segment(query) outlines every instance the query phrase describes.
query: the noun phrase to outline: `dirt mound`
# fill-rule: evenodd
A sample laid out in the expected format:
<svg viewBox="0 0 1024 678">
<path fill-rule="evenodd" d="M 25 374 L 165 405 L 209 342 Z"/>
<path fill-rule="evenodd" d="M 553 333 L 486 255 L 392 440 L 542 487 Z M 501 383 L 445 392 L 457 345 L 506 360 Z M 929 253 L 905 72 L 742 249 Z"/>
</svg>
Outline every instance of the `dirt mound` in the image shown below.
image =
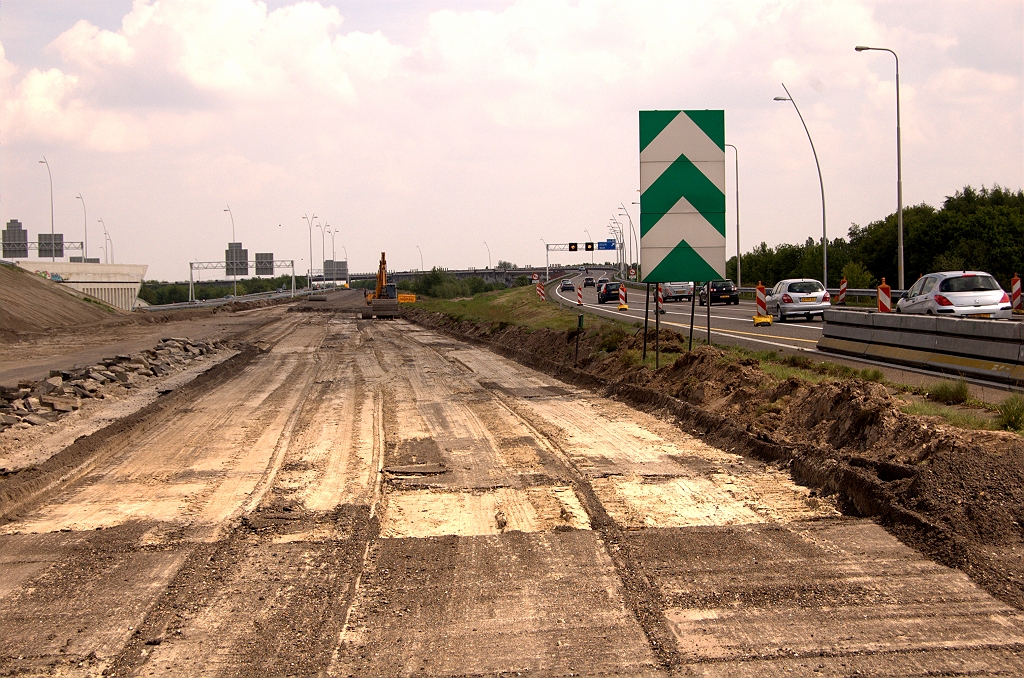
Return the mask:
<svg viewBox="0 0 1024 678">
<path fill-rule="evenodd" d="M 38 332 L 59 327 L 82 325 L 120 316 L 126 313 L 99 302 L 86 301 L 86 296 L 20 268 L 7 265 L 0 265 L 0 335 L 12 335 L 25 332 Z"/>
<path fill-rule="evenodd" d="M 881 384 L 860 379 L 828 380 L 815 384 L 794 377 L 780 379 L 763 371 L 755 359 L 738 360 L 715 347 L 701 346 L 654 372 L 640 367 L 635 355 L 643 337 L 623 330 L 619 337 L 581 337 L 579 367 L 572 367 L 576 333 L 508 326 L 478 325 L 412 309 L 405 315 L 415 322 L 465 338 L 486 342 L 512 358 L 580 385 L 598 386 L 641 407 L 663 412 L 683 426 L 704 435 L 709 443 L 787 465 L 797 480 L 819 489 L 822 494 L 837 494 L 849 513 L 876 517 L 896 535 L 945 564 L 962 569 L 1001 600 L 1024 608 L 1024 438 L 1014 433 L 989 431 L 968 431 L 945 424 L 941 419 L 904 414 L 899 395 Z M 662 330 L 661 346 L 684 346 L 682 335 Z"/>
</svg>

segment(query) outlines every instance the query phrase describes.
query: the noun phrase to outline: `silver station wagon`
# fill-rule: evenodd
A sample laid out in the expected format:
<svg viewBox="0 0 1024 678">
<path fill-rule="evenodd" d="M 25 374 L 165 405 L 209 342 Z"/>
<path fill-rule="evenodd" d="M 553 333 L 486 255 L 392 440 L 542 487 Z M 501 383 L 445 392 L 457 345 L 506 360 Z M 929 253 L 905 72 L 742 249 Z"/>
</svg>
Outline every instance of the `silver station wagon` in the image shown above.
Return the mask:
<svg viewBox="0 0 1024 678">
<path fill-rule="evenodd" d="M 1009 296 L 989 273 L 978 271 L 954 271 L 928 274 L 919 278 L 896 304 L 895 312 L 969 317 L 1009 319 L 1012 312 Z"/>
<path fill-rule="evenodd" d="M 769 292 L 766 299 L 767 311 L 774 316 L 780 322 L 785 322 L 788 318 L 802 316 L 810 320 L 816 315 L 824 319 L 824 311 L 831 308 L 830 295 L 819 281 L 812 279 L 788 279 L 778 282 Z"/>
</svg>

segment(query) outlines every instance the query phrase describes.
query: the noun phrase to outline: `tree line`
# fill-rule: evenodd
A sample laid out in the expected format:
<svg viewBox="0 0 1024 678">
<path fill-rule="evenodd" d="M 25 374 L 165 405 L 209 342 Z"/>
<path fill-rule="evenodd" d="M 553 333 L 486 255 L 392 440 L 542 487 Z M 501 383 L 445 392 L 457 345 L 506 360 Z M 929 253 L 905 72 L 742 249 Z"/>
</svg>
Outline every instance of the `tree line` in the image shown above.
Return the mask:
<svg viewBox="0 0 1024 678">
<path fill-rule="evenodd" d="M 159 305 L 189 301 L 188 293 L 189 287 L 187 283 L 171 283 L 151 280 L 143 282 L 138 297 L 152 305 Z M 282 288 L 291 290 L 291 275 L 284 275 L 273 278 L 250 278 L 237 280 L 238 295 L 269 292 Z M 195 298 L 199 300 L 222 298 L 234 293 L 234 285 L 230 282 L 219 281 L 215 283 L 195 282 L 194 287 Z M 295 276 L 296 290 L 306 287 L 306 276 Z"/>
<path fill-rule="evenodd" d="M 908 287 L 920 276 L 932 272 L 954 270 L 981 270 L 992 274 L 1007 291 L 1014 273 L 1024 273 L 1024 191 L 1010 191 L 997 185 L 991 188 L 974 189 L 970 185 L 946 198 L 939 210 L 924 203 L 903 209 L 905 283 Z M 852 223 L 847 238 L 837 238 L 828 242 L 829 287 L 837 287 L 845 276 L 851 289 L 871 288 L 883 279 L 895 289 L 898 282 L 897 244 L 898 237 L 896 212 L 863 227 Z M 742 283 L 748 287 L 760 281 L 769 287 L 781 279 L 806 277 L 820 280 L 822 273 L 822 249 L 820 240 L 809 238 L 802 245 L 782 244 L 773 248 L 763 242 L 742 257 Z M 735 281 L 737 260 L 734 255 L 727 263 L 727 275 Z"/>
</svg>

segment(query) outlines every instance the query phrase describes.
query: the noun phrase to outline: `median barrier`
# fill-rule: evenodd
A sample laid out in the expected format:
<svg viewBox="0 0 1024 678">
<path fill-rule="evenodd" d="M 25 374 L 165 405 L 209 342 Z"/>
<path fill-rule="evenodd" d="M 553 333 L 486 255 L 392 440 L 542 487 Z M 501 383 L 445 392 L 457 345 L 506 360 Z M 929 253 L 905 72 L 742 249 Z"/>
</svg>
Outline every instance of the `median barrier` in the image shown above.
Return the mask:
<svg viewBox="0 0 1024 678">
<path fill-rule="evenodd" d="M 821 339 L 817 345 L 820 350 L 902 364 L 940 371 L 1024 384 L 1024 325 L 1020 322 L 883 313 L 866 313 L 842 310 L 827 310 Z"/>
</svg>

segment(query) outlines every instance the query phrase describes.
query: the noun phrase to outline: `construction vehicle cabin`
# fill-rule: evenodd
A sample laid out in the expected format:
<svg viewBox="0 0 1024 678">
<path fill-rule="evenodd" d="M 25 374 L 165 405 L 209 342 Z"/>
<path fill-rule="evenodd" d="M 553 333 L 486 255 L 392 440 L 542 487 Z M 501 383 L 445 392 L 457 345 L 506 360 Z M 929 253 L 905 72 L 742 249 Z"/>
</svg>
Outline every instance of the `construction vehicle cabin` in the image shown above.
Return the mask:
<svg viewBox="0 0 1024 678">
<path fill-rule="evenodd" d="M 399 294 L 395 283 L 389 283 L 387 279 L 386 254 L 382 251 L 376 279 L 376 283 L 374 292 L 367 294 L 367 302 L 372 311 L 372 316 L 379 319 L 396 317 L 398 313 L 398 303 L 413 303 L 417 300 L 414 294 Z"/>
</svg>

